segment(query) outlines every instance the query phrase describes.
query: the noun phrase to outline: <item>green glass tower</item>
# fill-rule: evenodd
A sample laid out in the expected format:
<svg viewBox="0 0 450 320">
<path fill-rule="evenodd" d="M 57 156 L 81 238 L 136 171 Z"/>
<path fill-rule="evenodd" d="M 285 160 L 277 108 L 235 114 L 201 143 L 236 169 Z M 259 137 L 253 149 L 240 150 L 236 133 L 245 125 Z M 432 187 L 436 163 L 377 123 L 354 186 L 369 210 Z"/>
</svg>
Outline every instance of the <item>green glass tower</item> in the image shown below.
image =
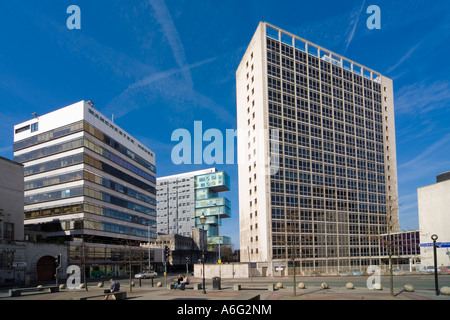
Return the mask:
<svg viewBox="0 0 450 320">
<path fill-rule="evenodd" d="M 219 260 L 220 258 L 220 245 L 231 245 L 231 238 L 226 236 L 221 236 L 219 229 L 222 223 L 222 219 L 231 217 L 230 201 L 224 197 L 220 197 L 218 193 L 230 190 L 230 179 L 227 173 L 222 171 L 195 176 L 194 182 L 195 204 L 195 224 L 197 228 L 203 228 L 199 218 L 203 214 L 207 219 L 204 227 L 208 235 L 208 244 L 211 248 L 217 246 L 219 250 Z"/>
</svg>

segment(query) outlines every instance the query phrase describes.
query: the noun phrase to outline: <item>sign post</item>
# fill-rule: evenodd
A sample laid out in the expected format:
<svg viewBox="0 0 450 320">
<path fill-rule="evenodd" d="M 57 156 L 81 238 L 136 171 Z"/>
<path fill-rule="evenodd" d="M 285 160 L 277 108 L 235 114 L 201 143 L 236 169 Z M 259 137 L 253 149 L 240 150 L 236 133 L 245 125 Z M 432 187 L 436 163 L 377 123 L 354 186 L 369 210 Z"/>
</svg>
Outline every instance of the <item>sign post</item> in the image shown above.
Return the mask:
<svg viewBox="0 0 450 320">
<path fill-rule="evenodd" d="M 437 262 L 437 255 L 436 250 L 437 246 L 436 245 L 436 241 L 438 238 L 439 237 L 435 234 L 434 233 L 431 237 L 431 238 L 433 241 L 433 246 L 434 262 L 434 266 L 435 284 L 435 288 L 437 297 L 439 295 L 438 282 Z"/>
</svg>

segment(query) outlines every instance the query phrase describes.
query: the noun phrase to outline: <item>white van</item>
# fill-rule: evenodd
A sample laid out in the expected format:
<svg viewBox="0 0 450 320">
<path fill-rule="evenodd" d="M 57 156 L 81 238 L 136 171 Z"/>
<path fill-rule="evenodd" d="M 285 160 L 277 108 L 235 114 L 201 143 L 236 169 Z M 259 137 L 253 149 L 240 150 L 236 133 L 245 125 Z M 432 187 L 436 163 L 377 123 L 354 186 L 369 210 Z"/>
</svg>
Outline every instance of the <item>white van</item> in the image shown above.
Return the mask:
<svg viewBox="0 0 450 320">
<path fill-rule="evenodd" d="M 425 274 L 434 274 L 435 270 L 434 266 L 430 265 L 426 266 L 425 265 L 421 265 L 418 270 L 419 270 L 420 273 Z"/>
</svg>

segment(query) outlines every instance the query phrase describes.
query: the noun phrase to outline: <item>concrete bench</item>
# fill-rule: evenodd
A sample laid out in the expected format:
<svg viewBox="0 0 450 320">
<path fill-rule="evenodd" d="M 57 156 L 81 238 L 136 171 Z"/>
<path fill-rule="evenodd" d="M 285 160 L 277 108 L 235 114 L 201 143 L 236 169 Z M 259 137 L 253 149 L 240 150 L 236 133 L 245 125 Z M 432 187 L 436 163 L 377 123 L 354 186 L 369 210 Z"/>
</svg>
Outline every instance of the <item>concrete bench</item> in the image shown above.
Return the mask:
<svg viewBox="0 0 450 320">
<path fill-rule="evenodd" d="M 86 300 L 99 297 L 104 297 L 108 296 L 113 298 L 115 300 L 126 300 L 127 298 L 127 292 L 125 291 L 123 292 L 118 292 L 105 294 L 92 296 L 81 297 L 76 300 Z"/>
<path fill-rule="evenodd" d="M 175 285 L 174 283 L 170 283 L 168 284 L 167 285 L 167 289 L 171 290 L 174 289 Z"/>
<path fill-rule="evenodd" d="M 42 287 L 44 286 L 39 286 L 37 287 L 26 288 L 10 289 L 9 292 L 9 296 L 12 297 L 16 297 L 21 296 L 22 292 L 36 292 L 42 291 L 54 293 L 55 292 L 59 292 L 59 287 L 57 286 L 50 286 Z"/>
<path fill-rule="evenodd" d="M 202 283 L 196 283 L 192 284 L 192 285 L 195 291 L 196 290 L 202 290 L 203 288 L 203 287 Z"/>
<path fill-rule="evenodd" d="M 127 292 L 125 291 L 123 292 L 117 292 L 108 294 L 106 295 L 111 296 L 116 300 L 126 300 L 127 298 Z"/>
<path fill-rule="evenodd" d="M 233 290 L 240 291 L 238 290 L 243 290 L 243 288 L 259 289 L 264 290 L 262 289 L 264 285 L 265 284 L 261 284 L 255 283 L 249 284 L 245 283 L 247 284 L 234 284 L 233 286 Z M 266 288 L 270 291 L 275 291 L 276 289 L 276 285 L 274 284 L 268 284 Z"/>
<path fill-rule="evenodd" d="M 185 289 L 189 289 L 200 290 L 202 289 L 202 284 L 200 283 L 190 283 L 186 285 L 185 284 Z M 175 289 L 175 285 L 172 283 L 167 285 L 167 290 L 168 288 L 170 290 Z M 178 291 L 181 287 L 181 283 L 177 288 Z"/>
</svg>

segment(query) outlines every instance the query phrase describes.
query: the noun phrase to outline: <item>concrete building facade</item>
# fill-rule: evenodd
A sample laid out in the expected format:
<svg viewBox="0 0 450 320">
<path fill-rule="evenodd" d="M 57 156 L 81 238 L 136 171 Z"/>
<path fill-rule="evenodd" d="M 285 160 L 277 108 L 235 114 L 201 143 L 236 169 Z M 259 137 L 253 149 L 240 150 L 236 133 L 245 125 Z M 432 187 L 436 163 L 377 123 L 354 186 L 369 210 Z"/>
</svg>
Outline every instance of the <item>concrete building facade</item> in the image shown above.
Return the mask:
<svg viewBox="0 0 450 320">
<path fill-rule="evenodd" d="M 68 260 L 68 246 L 61 244 L 38 243 L 30 242 L 29 234 L 24 232 L 24 166 L 18 163 L 5 158 L 0 157 L 0 284 L 7 284 L 24 285 L 44 279 L 55 279 L 54 276 L 57 273 L 59 278 L 65 278 Z M 61 253 L 62 264 L 57 271 L 55 257 Z"/>
<path fill-rule="evenodd" d="M 23 215 L 24 210 L 23 206 L 24 190 L 24 169 L 23 165 L 0 156 L 0 171 L 1 169 L 0 180 L 0 239 L 5 240 L 17 240 L 22 241 L 24 240 Z"/>
<path fill-rule="evenodd" d="M 317 270 L 328 272 L 352 269 L 379 263 L 379 243 L 371 236 L 398 231 L 397 176 L 393 87 L 392 80 L 368 68 L 270 24 L 261 21 L 236 72 L 239 176 L 239 204 L 241 261 L 254 262 L 262 275 L 285 274 L 295 262 L 298 271 Z"/>
<path fill-rule="evenodd" d="M 419 230 L 411 230 L 409 231 L 403 231 L 380 235 L 380 255 L 385 272 L 387 272 L 390 264 L 389 258 L 395 270 L 399 269 L 406 272 L 413 272 L 418 271 L 421 264 L 420 234 Z"/>
<path fill-rule="evenodd" d="M 15 282 L 19 279 L 24 279 L 27 265 L 25 244 L 24 243 L 23 202 L 24 196 L 23 185 L 24 169 L 23 165 L 2 157 L 0 157 L 0 284 L 11 282 Z"/>
<path fill-rule="evenodd" d="M 421 248 L 421 264 L 424 266 L 434 266 L 434 258 L 431 235 L 438 235 L 436 242 L 446 243 L 450 246 L 450 171 L 437 176 L 435 184 L 423 187 L 418 189 L 419 230 L 420 232 L 420 242 L 423 246 Z M 437 263 L 439 267 L 446 266 L 450 266 L 450 247 L 437 248 Z"/>
<path fill-rule="evenodd" d="M 158 259 L 162 262 L 165 260 L 164 252 L 166 247 L 170 249 L 170 254 L 167 260 L 167 268 L 168 272 L 179 270 L 177 271 L 192 270 L 192 266 L 202 258 L 203 248 L 206 247 L 207 242 L 206 231 L 201 229 L 193 228 L 189 236 L 184 236 L 177 234 L 158 234 L 158 237 L 154 243 L 150 244 L 150 248 L 159 250 L 159 255 Z M 159 272 L 165 270 L 165 265 L 161 263 L 158 267 Z"/>
</svg>

